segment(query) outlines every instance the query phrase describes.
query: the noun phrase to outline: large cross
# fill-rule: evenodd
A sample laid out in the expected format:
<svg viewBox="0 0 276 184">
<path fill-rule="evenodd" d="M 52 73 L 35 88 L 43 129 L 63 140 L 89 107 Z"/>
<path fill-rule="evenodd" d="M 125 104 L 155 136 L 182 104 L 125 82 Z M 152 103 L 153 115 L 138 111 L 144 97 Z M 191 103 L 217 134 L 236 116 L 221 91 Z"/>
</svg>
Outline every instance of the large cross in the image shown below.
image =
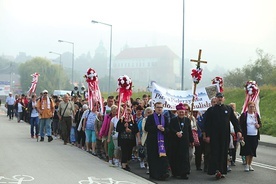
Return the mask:
<svg viewBox="0 0 276 184">
<path fill-rule="evenodd" d="M 191 59 L 190 61 L 193 62 L 197 62 L 197 67 L 200 67 L 200 63 L 207 63 L 207 61 L 201 61 L 201 54 L 202 50 L 200 49 L 199 48 L 198 60 Z"/>
<path fill-rule="evenodd" d="M 195 83 L 194 82 L 193 91 L 193 95 L 191 107 L 191 116 L 193 116 L 194 102 L 195 101 L 196 89 L 197 84 Z M 200 49 L 199 48 L 198 60 L 191 59 L 190 61 L 193 62 L 197 62 L 197 68 L 200 68 L 200 63 L 207 63 L 207 61 L 201 61 L 201 54 L 202 50 Z"/>
</svg>

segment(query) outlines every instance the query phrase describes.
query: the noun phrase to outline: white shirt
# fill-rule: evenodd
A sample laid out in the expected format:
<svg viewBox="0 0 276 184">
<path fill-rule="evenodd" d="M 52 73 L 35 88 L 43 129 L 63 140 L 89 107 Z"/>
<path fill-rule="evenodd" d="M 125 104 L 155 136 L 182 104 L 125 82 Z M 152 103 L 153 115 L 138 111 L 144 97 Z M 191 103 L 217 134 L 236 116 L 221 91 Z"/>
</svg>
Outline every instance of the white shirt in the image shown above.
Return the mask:
<svg viewBox="0 0 276 184">
<path fill-rule="evenodd" d="M 18 103 L 18 110 L 17 108 L 18 112 L 23 112 L 22 105 L 21 103 Z"/>
<path fill-rule="evenodd" d="M 15 101 L 15 98 L 12 96 L 8 96 L 6 99 L 6 103 L 9 105 L 14 105 Z"/>
<path fill-rule="evenodd" d="M 118 116 L 114 116 L 111 120 L 111 121 L 113 124 L 114 125 L 113 132 L 111 133 L 114 140 L 117 140 L 118 136 L 118 132 L 116 132 L 116 127 L 119 120 L 117 117 Z"/>
<path fill-rule="evenodd" d="M 33 110 L 32 108 L 31 117 L 38 117 L 39 115 L 39 114 L 35 107 L 36 106 L 36 102 L 31 102 L 32 104 Z"/>
<path fill-rule="evenodd" d="M 110 107 L 106 105 L 105 108 L 105 112 L 104 113 L 105 115 L 110 113 L 111 111 L 111 107 Z"/>
<path fill-rule="evenodd" d="M 258 131 L 257 132 L 257 127 L 256 129 L 255 125 L 257 122 L 258 124 L 256 115 L 255 113 L 251 114 L 248 113 L 247 116 L 247 122 L 246 120 L 247 124 L 247 135 L 249 135 L 256 136 Z"/>
</svg>

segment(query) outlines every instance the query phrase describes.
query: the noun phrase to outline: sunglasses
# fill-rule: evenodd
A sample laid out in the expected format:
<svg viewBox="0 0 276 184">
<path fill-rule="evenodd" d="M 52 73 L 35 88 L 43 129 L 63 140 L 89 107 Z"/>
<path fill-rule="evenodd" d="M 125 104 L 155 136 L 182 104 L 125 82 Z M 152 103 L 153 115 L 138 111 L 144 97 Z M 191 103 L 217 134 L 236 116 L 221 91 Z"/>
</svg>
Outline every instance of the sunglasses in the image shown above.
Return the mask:
<svg viewBox="0 0 276 184">
<path fill-rule="evenodd" d="M 42 93 L 45 94 L 49 94 L 47 93 Z"/>
</svg>

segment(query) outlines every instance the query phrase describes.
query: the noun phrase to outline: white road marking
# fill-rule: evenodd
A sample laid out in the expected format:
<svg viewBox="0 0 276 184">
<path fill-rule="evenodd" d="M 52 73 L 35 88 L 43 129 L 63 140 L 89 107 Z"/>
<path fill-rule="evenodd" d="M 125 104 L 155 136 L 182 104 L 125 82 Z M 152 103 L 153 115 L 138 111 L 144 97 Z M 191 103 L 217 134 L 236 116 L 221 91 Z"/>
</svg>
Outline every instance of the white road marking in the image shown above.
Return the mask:
<svg viewBox="0 0 276 184">
<path fill-rule="evenodd" d="M 252 165 L 255 166 L 267 169 L 276 171 L 276 166 L 269 165 L 256 162 L 254 162 L 253 160 Z M 242 160 L 240 158 L 236 158 L 236 162 L 237 161 L 242 163 Z"/>
<path fill-rule="evenodd" d="M 0 184 L 22 184 L 22 182 L 27 181 L 25 182 L 29 181 L 33 181 L 35 179 L 31 176 L 25 175 L 15 175 L 11 178 L 5 178 L 4 176 L 0 176 Z"/>
<path fill-rule="evenodd" d="M 77 183 L 82 184 L 135 184 L 135 183 L 128 181 L 118 181 L 111 178 L 100 178 L 92 177 L 88 177 L 88 180 L 81 180 Z"/>
</svg>

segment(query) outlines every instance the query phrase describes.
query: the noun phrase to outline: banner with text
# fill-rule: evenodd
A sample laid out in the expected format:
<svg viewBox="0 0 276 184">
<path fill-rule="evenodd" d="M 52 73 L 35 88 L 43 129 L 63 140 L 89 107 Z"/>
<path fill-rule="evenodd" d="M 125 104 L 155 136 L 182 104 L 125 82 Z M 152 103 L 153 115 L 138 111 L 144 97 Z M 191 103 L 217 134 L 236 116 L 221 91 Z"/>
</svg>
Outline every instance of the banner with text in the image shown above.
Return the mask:
<svg viewBox="0 0 276 184">
<path fill-rule="evenodd" d="M 193 92 L 192 90 L 185 90 L 187 91 L 169 89 L 162 87 L 158 85 L 154 82 L 151 83 L 152 101 L 152 105 L 157 102 L 162 102 L 164 106 L 164 110 L 175 110 L 176 105 L 180 103 L 186 103 L 190 105 L 192 104 Z M 194 110 L 203 111 L 203 110 L 207 110 L 211 105 L 211 98 L 213 98 L 219 90 L 218 84 L 214 84 L 209 86 L 199 88 L 197 86 L 196 93 L 194 104 Z"/>
<path fill-rule="evenodd" d="M 0 81 L 0 96 L 8 96 L 8 94 L 10 91 L 10 82 L 6 81 Z"/>
</svg>

